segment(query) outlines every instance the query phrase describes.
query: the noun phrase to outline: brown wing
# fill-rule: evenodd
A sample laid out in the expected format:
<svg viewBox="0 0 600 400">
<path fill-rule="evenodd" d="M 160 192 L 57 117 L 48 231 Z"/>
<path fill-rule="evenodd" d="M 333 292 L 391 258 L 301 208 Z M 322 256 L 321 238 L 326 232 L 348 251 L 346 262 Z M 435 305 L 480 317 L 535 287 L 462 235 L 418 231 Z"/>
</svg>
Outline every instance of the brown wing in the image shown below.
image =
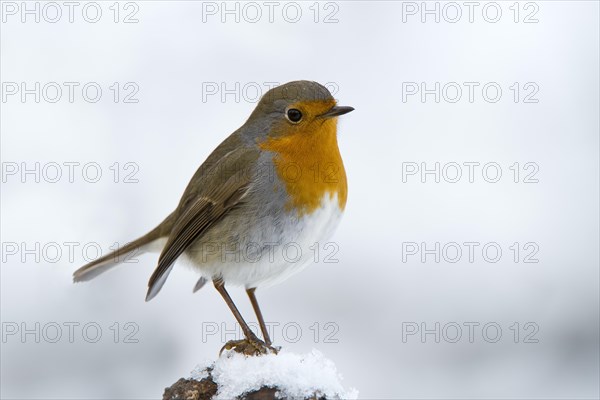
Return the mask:
<svg viewBox="0 0 600 400">
<path fill-rule="evenodd" d="M 228 154 L 220 164 L 216 173 L 205 182 L 205 190 L 200 190 L 196 197 L 185 203 L 185 209 L 179 214 L 166 244 L 159 258 L 158 265 L 150 279 L 146 301 L 151 300 L 161 289 L 176 259 L 196 240 L 214 224 L 222 218 L 233 208 L 240 203 L 251 187 L 251 181 L 246 168 L 240 168 L 241 165 L 247 166 L 249 161 L 255 160 L 255 154 L 239 150 Z"/>
</svg>

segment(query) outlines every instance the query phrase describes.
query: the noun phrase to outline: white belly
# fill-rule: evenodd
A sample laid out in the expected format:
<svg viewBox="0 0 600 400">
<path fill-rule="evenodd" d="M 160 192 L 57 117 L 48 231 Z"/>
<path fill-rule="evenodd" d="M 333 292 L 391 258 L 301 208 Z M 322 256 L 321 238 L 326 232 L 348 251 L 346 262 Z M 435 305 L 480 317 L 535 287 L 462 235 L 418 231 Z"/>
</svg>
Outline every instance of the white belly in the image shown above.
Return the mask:
<svg viewBox="0 0 600 400">
<path fill-rule="evenodd" d="M 195 260 L 191 260 L 195 267 L 200 270 L 202 276 L 210 280 L 220 276 L 226 284 L 241 285 L 247 288 L 271 286 L 284 280 L 303 269 L 315 260 L 316 255 L 323 254 L 323 247 L 335 230 L 342 216 L 342 211 L 339 206 L 337 195 L 331 196 L 327 193 L 322 199 L 320 207 L 309 215 L 303 216 L 296 222 L 291 219 L 285 223 L 285 227 L 280 234 L 265 237 L 265 227 L 260 227 L 261 231 L 240 240 L 239 249 L 219 249 L 211 248 L 211 252 L 220 251 L 218 260 L 213 257 L 207 262 L 199 262 L 197 255 Z M 258 248 L 263 248 L 259 253 Z"/>
</svg>

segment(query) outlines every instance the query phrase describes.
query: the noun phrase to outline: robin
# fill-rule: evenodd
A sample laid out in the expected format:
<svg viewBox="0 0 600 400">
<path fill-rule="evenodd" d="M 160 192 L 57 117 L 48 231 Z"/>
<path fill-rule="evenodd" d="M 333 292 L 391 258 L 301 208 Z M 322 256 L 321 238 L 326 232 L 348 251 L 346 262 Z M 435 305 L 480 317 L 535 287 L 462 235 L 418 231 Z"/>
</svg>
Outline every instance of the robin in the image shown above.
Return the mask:
<svg viewBox="0 0 600 400">
<path fill-rule="evenodd" d="M 157 247 L 162 248 L 156 268 L 149 281 L 146 302 L 155 297 L 164 284 L 176 260 L 183 255 L 202 275 L 194 287 L 194 293 L 210 280 L 228 305 L 242 329 L 245 339 L 228 342 L 224 347 L 246 354 L 264 354 L 277 351 L 272 344 L 255 295 L 256 288 L 269 286 L 282 281 L 306 267 L 315 256 L 309 247 L 330 237 L 340 220 L 347 201 L 347 180 L 337 141 L 337 117 L 352 111 L 352 107 L 338 106 L 331 94 L 324 86 L 312 81 L 293 81 L 269 90 L 262 98 L 246 122 L 221 143 L 198 169 L 187 186 L 176 209 L 153 230 L 129 244 L 82 267 L 74 273 L 74 282 L 87 281 L 113 267 L 133 253 L 138 254 Z M 257 317 L 264 341 L 260 340 L 247 325 L 225 288 L 226 284 L 244 286 Z"/>
</svg>

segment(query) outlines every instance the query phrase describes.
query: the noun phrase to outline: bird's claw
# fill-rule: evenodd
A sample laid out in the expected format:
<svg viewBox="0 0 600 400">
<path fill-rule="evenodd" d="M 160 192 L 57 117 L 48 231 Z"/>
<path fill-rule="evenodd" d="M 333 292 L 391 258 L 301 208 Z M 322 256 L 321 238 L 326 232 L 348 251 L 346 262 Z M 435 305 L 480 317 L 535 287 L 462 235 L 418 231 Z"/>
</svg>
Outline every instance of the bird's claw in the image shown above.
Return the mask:
<svg viewBox="0 0 600 400">
<path fill-rule="evenodd" d="M 220 351 L 219 355 L 221 355 L 224 350 L 234 350 L 235 352 L 243 354 L 247 356 L 257 356 L 271 354 L 278 354 L 280 347 L 275 347 L 268 345 L 260 339 L 256 338 L 247 338 L 240 340 L 232 340 L 228 342 L 224 345 Z"/>
</svg>

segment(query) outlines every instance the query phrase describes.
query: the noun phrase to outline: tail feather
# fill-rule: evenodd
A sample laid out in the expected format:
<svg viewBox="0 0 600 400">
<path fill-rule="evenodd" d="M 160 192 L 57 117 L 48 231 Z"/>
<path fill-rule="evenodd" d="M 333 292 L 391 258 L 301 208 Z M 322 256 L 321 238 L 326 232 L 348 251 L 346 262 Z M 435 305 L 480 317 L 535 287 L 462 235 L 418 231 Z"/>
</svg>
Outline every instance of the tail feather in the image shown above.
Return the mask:
<svg viewBox="0 0 600 400">
<path fill-rule="evenodd" d="M 172 220 L 172 214 L 154 229 L 145 235 L 126 245 L 85 265 L 74 272 L 73 277 L 74 282 L 88 281 L 121 263 L 127 259 L 127 257 L 135 253 L 137 255 L 142 254 L 151 249 L 156 242 L 166 238 L 171 230 Z"/>
<path fill-rule="evenodd" d="M 202 277 L 200 277 L 194 287 L 193 292 L 194 293 L 200 290 L 208 281 L 206 278 Z"/>
</svg>

